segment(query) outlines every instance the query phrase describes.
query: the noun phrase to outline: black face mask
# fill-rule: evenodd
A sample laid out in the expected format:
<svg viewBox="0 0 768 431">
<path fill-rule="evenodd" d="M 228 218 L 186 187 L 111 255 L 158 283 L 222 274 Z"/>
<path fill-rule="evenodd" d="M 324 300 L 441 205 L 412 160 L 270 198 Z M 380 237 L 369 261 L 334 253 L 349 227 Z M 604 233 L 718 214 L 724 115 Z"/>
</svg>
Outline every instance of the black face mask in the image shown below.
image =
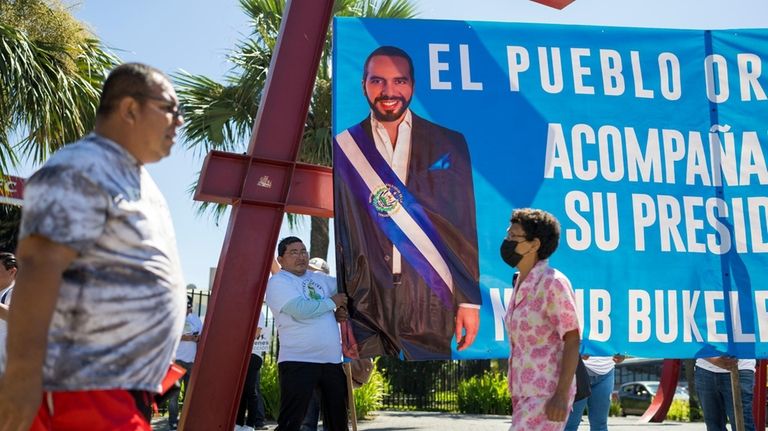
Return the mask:
<svg viewBox="0 0 768 431">
<path fill-rule="evenodd" d="M 523 256 L 515 251 L 516 247 L 520 242 L 505 239 L 502 243 L 500 249 L 500 254 L 505 263 L 512 267 L 516 267 L 519 263 Z"/>
</svg>

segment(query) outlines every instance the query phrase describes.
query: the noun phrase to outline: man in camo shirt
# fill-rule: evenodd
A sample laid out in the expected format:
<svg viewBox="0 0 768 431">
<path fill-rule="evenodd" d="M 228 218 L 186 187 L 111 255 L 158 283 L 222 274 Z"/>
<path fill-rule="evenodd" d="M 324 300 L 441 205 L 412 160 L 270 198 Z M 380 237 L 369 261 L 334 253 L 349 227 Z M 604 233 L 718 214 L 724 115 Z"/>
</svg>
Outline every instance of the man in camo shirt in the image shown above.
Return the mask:
<svg viewBox="0 0 768 431">
<path fill-rule="evenodd" d="M 7 367 L 0 381 L 0 430 L 150 430 L 150 402 L 171 362 L 184 325 L 185 294 L 171 218 L 164 198 L 144 167 L 169 155 L 182 119 L 175 91 L 164 73 L 143 64 L 132 63 L 117 67 L 105 81 L 93 133 L 55 153 L 26 183 L 24 208 L 17 256 L 19 268 L 9 320 Z"/>
</svg>

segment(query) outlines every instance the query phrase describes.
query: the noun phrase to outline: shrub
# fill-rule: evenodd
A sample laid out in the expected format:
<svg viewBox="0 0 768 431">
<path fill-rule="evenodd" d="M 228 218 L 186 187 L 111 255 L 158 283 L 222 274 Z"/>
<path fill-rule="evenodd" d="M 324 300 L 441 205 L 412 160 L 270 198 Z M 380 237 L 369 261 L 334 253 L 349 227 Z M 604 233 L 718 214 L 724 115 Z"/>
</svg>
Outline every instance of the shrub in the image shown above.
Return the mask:
<svg viewBox="0 0 768 431">
<path fill-rule="evenodd" d="M 372 411 L 380 410 L 383 404 L 383 398 L 387 391 L 387 383 L 383 375 L 378 369 L 377 365 L 378 359 L 374 361 L 374 366 L 369 379 L 365 384 L 358 388 L 354 389 L 354 397 L 355 411 L 358 419 L 364 419 L 368 417 Z"/>
<path fill-rule="evenodd" d="M 693 419 L 691 413 L 690 405 L 688 400 L 673 400 L 667 415 L 666 419 L 674 421 L 683 422 L 690 422 L 696 420 L 701 417 L 704 415 L 699 411 L 694 411 Z"/>
<path fill-rule="evenodd" d="M 355 405 L 357 417 L 362 419 L 368 417 L 371 412 L 381 409 L 382 405 L 382 401 L 388 386 L 387 381 L 378 369 L 376 365 L 376 361 L 370 377 L 366 384 L 354 390 L 355 400 Z M 280 400 L 280 392 L 277 365 L 273 357 L 267 356 L 261 368 L 261 394 L 263 398 L 265 407 L 265 413 L 268 419 L 276 420 L 279 414 Z"/>
<path fill-rule="evenodd" d="M 280 395 L 277 365 L 273 357 L 266 355 L 260 371 L 260 388 L 264 403 L 266 417 L 273 420 L 277 419 L 279 411 Z"/>
<path fill-rule="evenodd" d="M 486 372 L 480 376 L 475 376 L 459 384 L 458 393 L 458 408 L 461 413 L 482 414 L 510 414 L 511 408 L 511 400 L 507 388 L 507 381 L 502 373 L 492 372 Z"/>
<path fill-rule="evenodd" d="M 620 404 L 616 401 L 612 400 L 609 409 L 609 416 L 620 416 L 621 414 L 621 409 Z"/>
</svg>

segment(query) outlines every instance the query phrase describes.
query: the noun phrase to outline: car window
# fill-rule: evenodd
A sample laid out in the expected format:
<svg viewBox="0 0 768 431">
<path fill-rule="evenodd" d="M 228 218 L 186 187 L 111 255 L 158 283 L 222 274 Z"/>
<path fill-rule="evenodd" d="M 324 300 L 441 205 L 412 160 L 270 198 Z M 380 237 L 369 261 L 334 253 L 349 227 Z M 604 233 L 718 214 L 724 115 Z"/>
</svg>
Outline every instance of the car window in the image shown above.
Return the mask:
<svg viewBox="0 0 768 431">
<path fill-rule="evenodd" d="M 649 383 L 645 384 L 646 387 L 648 392 L 653 395 L 657 392 L 659 384 L 657 383 Z"/>
</svg>

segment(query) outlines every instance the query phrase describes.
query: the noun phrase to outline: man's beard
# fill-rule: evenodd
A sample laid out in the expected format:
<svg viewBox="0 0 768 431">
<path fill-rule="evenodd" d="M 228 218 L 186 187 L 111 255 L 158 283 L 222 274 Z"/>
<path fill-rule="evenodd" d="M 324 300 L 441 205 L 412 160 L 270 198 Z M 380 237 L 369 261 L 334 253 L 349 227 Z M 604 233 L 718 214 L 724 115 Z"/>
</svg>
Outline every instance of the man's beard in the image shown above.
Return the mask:
<svg viewBox="0 0 768 431">
<path fill-rule="evenodd" d="M 410 100 L 406 100 L 404 97 L 392 96 L 394 97 L 386 96 L 381 96 L 372 101 L 368 98 L 369 105 L 376 120 L 382 122 L 392 122 L 400 119 L 410 104 Z M 400 101 L 400 109 L 393 111 L 382 111 L 378 109 L 377 103 L 381 101 L 385 101 L 387 100 L 396 100 Z"/>
</svg>

